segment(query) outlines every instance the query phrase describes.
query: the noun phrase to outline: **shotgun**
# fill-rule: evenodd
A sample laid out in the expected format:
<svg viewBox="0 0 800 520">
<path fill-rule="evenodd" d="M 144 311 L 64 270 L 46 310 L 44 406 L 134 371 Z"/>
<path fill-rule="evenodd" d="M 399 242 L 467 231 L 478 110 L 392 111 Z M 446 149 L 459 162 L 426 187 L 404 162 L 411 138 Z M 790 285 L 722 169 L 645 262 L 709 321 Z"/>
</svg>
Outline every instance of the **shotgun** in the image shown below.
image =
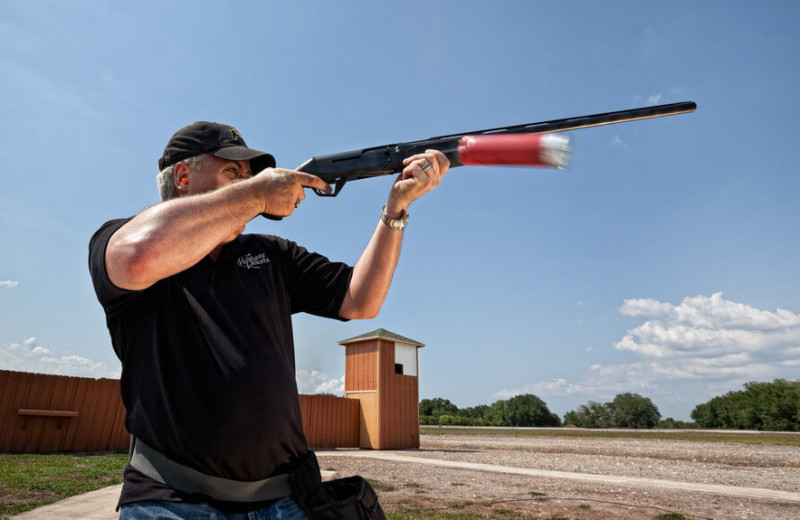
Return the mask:
<svg viewBox="0 0 800 520">
<path fill-rule="evenodd" d="M 681 102 L 561 119 L 452 134 L 404 143 L 389 144 L 310 158 L 296 169 L 317 176 L 335 188 L 330 194 L 314 188 L 315 194 L 322 196 L 337 196 L 348 181 L 400 173 L 404 168 L 403 159 L 431 148 L 442 151 L 450 161 L 450 168 L 466 165 L 513 165 L 550 166 L 563 169 L 570 153 L 568 137 L 559 135 L 548 135 L 552 133 L 693 112 L 697 109 L 696 102 Z"/>
</svg>

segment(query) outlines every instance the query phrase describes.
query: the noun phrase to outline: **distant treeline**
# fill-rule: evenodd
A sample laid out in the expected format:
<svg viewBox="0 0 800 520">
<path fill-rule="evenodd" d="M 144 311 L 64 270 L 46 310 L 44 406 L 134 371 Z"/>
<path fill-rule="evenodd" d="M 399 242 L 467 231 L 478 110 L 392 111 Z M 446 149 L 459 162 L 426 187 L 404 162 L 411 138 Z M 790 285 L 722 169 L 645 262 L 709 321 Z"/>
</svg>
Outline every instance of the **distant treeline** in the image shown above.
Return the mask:
<svg viewBox="0 0 800 520">
<path fill-rule="evenodd" d="M 499 426 L 561 426 L 561 421 L 558 415 L 551 412 L 540 398 L 531 394 L 525 394 L 516 396 L 506 400 L 499 400 L 490 405 L 482 405 L 461 409 L 447 399 L 438 398 L 422 400 L 419 405 L 420 415 L 420 424 L 429 425 Z"/>
<path fill-rule="evenodd" d="M 535 395 L 526 394 L 495 402 L 491 405 L 482 405 L 460 409 L 450 401 L 442 398 L 424 399 L 419 403 L 420 425 L 506 426 L 573 426 L 593 428 L 714 428 L 783 431 L 800 431 L 800 380 L 792 381 L 777 379 L 771 383 L 765 382 L 752 382 L 745 384 L 745 390 L 728 393 L 696 406 L 691 414 L 694 424 L 668 418 L 663 420 L 657 407 L 650 399 L 633 393 L 618 394 L 612 401 L 604 403 L 590 401 L 565 414 L 563 420 L 549 410 L 545 402 Z"/>
<path fill-rule="evenodd" d="M 772 383 L 760 382 L 749 382 L 744 385 L 744 390 L 731 392 L 714 398 L 706 403 L 696 406 L 690 416 L 702 428 L 714 428 L 783 431 L 800 431 L 800 380 L 790 381 L 776 378 Z"/>
</svg>

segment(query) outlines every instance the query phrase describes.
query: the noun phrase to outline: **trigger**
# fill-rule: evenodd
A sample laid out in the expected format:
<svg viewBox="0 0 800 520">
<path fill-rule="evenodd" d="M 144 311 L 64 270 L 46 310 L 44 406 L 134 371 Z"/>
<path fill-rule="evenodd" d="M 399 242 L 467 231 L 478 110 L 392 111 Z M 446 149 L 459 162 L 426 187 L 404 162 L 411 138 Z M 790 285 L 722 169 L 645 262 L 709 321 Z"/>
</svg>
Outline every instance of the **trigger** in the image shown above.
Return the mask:
<svg viewBox="0 0 800 520">
<path fill-rule="evenodd" d="M 327 193 L 323 191 L 316 188 L 312 188 L 315 194 L 322 197 L 333 197 L 337 196 L 342 189 L 346 183 L 348 179 L 345 177 L 340 177 L 335 179 L 333 192 Z"/>
</svg>

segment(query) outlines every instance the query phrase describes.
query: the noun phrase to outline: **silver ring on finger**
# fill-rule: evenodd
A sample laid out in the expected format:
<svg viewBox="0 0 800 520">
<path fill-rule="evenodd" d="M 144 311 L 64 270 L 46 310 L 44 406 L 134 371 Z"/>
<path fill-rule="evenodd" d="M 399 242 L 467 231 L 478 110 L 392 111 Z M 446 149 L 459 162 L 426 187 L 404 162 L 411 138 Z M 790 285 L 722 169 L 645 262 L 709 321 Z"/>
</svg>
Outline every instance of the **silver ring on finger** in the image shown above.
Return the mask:
<svg viewBox="0 0 800 520">
<path fill-rule="evenodd" d="M 426 171 L 431 168 L 432 168 L 432 164 L 430 162 L 426 162 L 422 167 L 423 172 L 424 171 Z"/>
</svg>

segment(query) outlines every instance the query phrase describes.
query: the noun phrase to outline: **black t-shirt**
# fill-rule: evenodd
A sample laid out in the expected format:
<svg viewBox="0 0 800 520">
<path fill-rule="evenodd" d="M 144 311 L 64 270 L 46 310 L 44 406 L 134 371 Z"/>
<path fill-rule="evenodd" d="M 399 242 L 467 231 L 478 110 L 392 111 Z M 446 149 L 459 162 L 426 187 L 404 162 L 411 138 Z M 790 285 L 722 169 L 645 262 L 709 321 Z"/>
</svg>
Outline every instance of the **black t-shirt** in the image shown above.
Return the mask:
<svg viewBox="0 0 800 520">
<path fill-rule="evenodd" d="M 110 236 L 130 219 L 119 219 L 105 223 L 90 240 L 89 266 L 97 297 L 104 308 L 114 350 L 122 363 L 121 392 L 126 411 L 126 427 L 131 433 L 175 461 L 211 475 L 246 481 L 261 479 L 290 470 L 292 460 L 307 451 L 300 412 L 296 382 L 291 314 L 301 312 L 340 319 L 338 315 L 353 269 L 345 264 L 332 262 L 283 238 L 261 235 L 242 235 L 224 247 L 216 262 L 206 257 L 194 266 L 140 291 L 123 290 L 110 283 L 105 267 L 105 252 Z M 120 504 L 144 500 L 194 500 L 154 482 L 128 467 Z"/>
</svg>

